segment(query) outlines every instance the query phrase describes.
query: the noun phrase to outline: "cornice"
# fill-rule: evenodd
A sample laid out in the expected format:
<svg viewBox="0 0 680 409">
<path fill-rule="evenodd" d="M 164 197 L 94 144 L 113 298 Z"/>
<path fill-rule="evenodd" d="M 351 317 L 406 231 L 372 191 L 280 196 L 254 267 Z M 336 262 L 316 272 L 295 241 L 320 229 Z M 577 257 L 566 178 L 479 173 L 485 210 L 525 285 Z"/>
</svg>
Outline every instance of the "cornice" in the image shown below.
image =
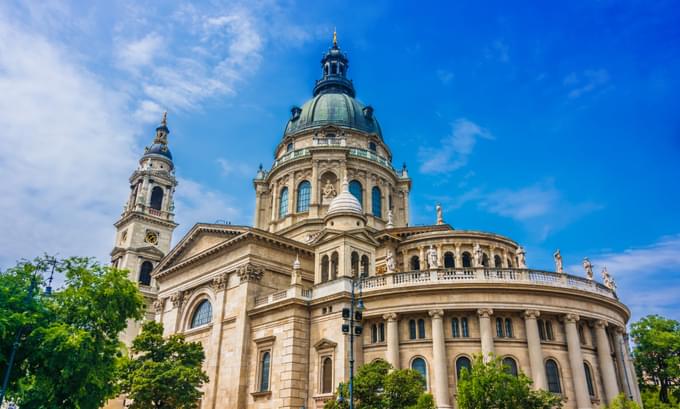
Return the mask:
<svg viewBox="0 0 680 409">
<path fill-rule="evenodd" d="M 124 215 L 113 225 L 117 228 L 134 219 L 139 219 L 144 221 L 161 225 L 167 227 L 174 228 L 178 226 L 178 224 L 172 221 L 158 218 L 153 216 L 147 215 L 143 213 L 135 211 L 124 213 Z"/>
</svg>

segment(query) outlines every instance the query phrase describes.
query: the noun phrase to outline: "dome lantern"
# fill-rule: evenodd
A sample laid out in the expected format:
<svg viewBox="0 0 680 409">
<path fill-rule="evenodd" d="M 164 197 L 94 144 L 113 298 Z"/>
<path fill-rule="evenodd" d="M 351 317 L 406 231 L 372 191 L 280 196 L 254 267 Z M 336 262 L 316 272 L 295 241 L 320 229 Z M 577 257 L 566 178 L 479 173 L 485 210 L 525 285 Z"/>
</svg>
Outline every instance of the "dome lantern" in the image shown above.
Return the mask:
<svg viewBox="0 0 680 409">
<path fill-rule="evenodd" d="M 322 73 L 322 78 L 315 84 L 313 95 L 315 96 L 325 93 L 343 93 L 355 98 L 355 91 L 351 80 L 347 79 L 347 72 L 349 65 L 349 61 L 345 53 L 342 52 L 338 46 L 337 39 L 337 33 L 334 31 L 333 43 L 332 47 L 324 54 L 321 61 Z"/>
</svg>

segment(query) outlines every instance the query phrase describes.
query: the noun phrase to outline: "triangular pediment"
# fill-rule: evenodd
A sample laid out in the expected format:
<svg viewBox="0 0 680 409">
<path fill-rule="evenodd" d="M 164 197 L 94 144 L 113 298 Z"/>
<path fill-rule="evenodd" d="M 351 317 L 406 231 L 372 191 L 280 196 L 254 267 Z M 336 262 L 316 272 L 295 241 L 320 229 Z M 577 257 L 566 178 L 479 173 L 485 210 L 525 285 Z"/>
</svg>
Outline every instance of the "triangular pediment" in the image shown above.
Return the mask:
<svg viewBox="0 0 680 409">
<path fill-rule="evenodd" d="M 337 343 L 327 339 L 323 338 L 313 345 L 316 350 L 334 349 L 337 345 Z"/>
<path fill-rule="evenodd" d="M 359 229 L 347 231 L 328 229 L 326 228 L 320 231 L 313 241 L 309 244 L 313 246 L 333 241 L 339 238 L 350 238 L 364 242 L 375 246 L 380 245 L 378 241 L 364 229 Z"/>
</svg>

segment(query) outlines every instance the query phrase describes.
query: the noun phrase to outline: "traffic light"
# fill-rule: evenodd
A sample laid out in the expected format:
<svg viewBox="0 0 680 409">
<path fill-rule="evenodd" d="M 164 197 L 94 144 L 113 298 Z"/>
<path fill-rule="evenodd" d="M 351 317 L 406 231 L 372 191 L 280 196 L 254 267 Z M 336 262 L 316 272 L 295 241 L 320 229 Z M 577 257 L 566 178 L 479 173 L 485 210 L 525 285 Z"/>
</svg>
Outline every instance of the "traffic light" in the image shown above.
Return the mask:
<svg viewBox="0 0 680 409">
<path fill-rule="evenodd" d="M 356 325 L 354 329 L 355 335 L 361 335 L 363 330 L 363 327 L 360 325 Z"/>
<path fill-rule="evenodd" d="M 342 324 L 342 332 L 348 334 L 350 332 L 350 328 L 349 324 Z"/>
<path fill-rule="evenodd" d="M 359 321 L 358 322 L 362 321 L 362 312 L 360 311 L 355 311 L 355 321 Z"/>
<path fill-rule="evenodd" d="M 350 319 L 351 313 L 349 308 L 343 308 L 342 311 L 342 315 L 343 319 Z"/>
</svg>

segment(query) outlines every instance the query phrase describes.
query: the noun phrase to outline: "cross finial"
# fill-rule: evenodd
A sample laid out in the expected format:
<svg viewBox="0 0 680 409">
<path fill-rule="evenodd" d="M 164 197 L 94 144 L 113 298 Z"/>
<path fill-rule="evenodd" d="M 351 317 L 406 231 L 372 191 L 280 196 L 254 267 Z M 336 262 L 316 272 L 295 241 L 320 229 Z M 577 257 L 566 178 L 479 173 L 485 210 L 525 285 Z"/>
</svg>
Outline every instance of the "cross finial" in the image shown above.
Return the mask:
<svg viewBox="0 0 680 409">
<path fill-rule="evenodd" d="M 163 115 L 161 123 L 162 126 L 167 126 L 167 112 L 166 110 L 163 114 Z"/>
<path fill-rule="evenodd" d="M 333 46 L 336 47 L 337 47 L 337 33 L 336 28 L 334 28 L 333 39 Z"/>
</svg>

